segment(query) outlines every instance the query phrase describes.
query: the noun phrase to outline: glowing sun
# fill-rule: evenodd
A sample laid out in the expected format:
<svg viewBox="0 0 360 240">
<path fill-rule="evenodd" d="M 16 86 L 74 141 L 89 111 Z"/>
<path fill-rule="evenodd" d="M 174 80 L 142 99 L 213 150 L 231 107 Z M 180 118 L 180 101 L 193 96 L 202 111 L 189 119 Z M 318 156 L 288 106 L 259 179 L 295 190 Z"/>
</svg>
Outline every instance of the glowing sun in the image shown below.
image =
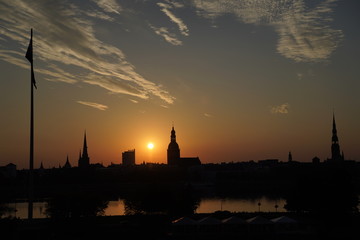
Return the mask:
<svg viewBox="0 0 360 240">
<path fill-rule="evenodd" d="M 149 144 L 148 142 L 147 148 L 150 149 L 150 150 L 154 148 L 154 144 L 150 142 Z"/>
</svg>

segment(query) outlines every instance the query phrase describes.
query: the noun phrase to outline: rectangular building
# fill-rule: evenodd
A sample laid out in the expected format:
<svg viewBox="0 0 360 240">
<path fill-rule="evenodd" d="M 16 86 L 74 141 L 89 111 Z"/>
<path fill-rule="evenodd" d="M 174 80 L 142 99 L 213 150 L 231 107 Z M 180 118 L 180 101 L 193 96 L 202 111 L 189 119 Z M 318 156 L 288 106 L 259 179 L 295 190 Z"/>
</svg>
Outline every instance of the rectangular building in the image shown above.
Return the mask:
<svg viewBox="0 0 360 240">
<path fill-rule="evenodd" d="M 122 153 L 122 164 L 126 166 L 131 166 L 135 165 L 135 149 L 131 150 L 129 150 Z"/>
</svg>

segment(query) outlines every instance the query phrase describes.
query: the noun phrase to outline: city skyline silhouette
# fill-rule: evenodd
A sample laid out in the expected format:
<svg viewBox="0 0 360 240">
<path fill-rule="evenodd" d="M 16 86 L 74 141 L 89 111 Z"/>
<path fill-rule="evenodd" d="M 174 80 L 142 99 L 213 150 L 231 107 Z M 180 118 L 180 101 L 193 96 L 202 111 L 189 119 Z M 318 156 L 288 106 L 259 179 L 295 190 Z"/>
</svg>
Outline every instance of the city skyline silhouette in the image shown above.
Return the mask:
<svg viewBox="0 0 360 240">
<path fill-rule="evenodd" d="M 88 143 L 91 148 L 91 159 L 106 166 L 121 161 L 122 152 L 135 148 L 138 161 L 152 161 L 166 164 L 169 123 L 175 123 L 182 156 L 198 156 L 202 163 L 234 162 L 275 158 L 286 162 L 289 150 L 297 161 L 308 162 L 315 156 L 322 160 L 333 157 L 329 151 L 329 119 L 335 109 L 339 138 L 347 159 L 360 159 L 358 143 L 360 129 L 357 90 L 359 86 L 357 66 L 359 29 L 353 26 L 358 18 L 358 2 L 320 1 L 313 3 L 301 0 L 280 3 L 270 0 L 261 5 L 256 1 L 230 1 L 224 2 L 163 0 L 158 2 L 138 1 L 111 1 L 107 4 L 79 3 L 69 6 L 66 2 L 34 3 L 5 1 L 1 3 L 2 29 L 0 61 L 3 76 L 0 85 L 3 90 L 1 105 L 4 113 L 0 123 L 4 128 L 0 137 L 0 167 L 12 162 L 20 169 L 28 167 L 28 143 L 29 93 L 26 89 L 29 79 L 29 62 L 24 57 L 29 41 L 29 30 L 34 28 L 33 55 L 37 90 L 35 94 L 35 140 L 34 151 L 36 168 L 42 163 L 45 168 L 63 165 L 67 155 L 72 166 L 76 165 L 79 152 L 79 137 L 88 128 Z M 150 151 L 146 146 L 150 141 L 156 146 Z"/>
<path fill-rule="evenodd" d="M 146 161 L 142 159 L 135 159 L 135 149 L 123 151 L 122 155 L 122 159 L 116 162 L 112 162 L 108 165 L 103 165 L 102 163 L 94 161 L 91 162 L 88 152 L 87 139 L 85 130 L 83 138 L 83 144 L 80 151 L 78 159 L 73 160 L 72 163 L 69 160 L 69 155 L 66 155 L 65 163 L 60 162 L 58 165 L 50 166 L 47 168 L 53 168 L 57 166 L 67 168 L 71 168 L 71 166 L 83 168 L 87 168 L 92 164 L 99 164 L 104 167 L 112 166 L 110 165 L 115 164 L 124 164 L 124 153 L 129 153 L 133 152 L 134 154 L 133 158 L 131 165 L 146 163 L 164 164 L 155 160 L 156 161 Z M 183 165 L 185 166 L 189 166 L 201 164 L 199 157 L 180 157 L 180 148 L 176 140 L 176 135 L 174 126 L 172 126 L 170 137 L 171 140 L 167 149 L 167 161 L 165 164 L 179 166 Z M 332 162 L 355 161 L 359 161 L 356 159 L 349 159 L 345 158 L 344 150 L 340 149 L 340 143 L 339 139 L 337 135 L 337 130 L 335 118 L 335 113 L 333 113 L 332 124 L 332 132 L 330 154 L 331 158 L 319 159 L 316 154 L 312 159 L 308 159 L 307 161 L 300 161 L 297 159 L 294 161 L 301 162 L 314 162 L 315 158 L 319 162 Z M 275 158 L 275 160 L 283 162 L 293 162 L 293 157 L 291 151 L 289 151 L 288 156 L 286 160 L 282 160 Z M 44 169 L 44 165 L 41 161 L 39 168 Z M 256 159 L 256 161 L 262 161 L 265 159 Z M 247 161 L 255 161 L 250 159 Z M 267 159 L 271 161 L 271 158 Z M 166 149 L 161 149 L 164 151 Z M 226 161 L 221 162 L 225 163 Z M 129 165 L 128 163 L 125 165 Z M 37 166 L 34 168 L 38 168 Z"/>
<path fill-rule="evenodd" d="M 288 1 L 266 0 L 169 0 L 147 1 L 109 0 L 81 2 L 51 1 L 1 0 L 0 5 L 0 67 L 2 71 L 0 105 L 2 110 L 0 144 L 0 233 L 4 239 L 109 239 L 114 237 L 174 240 L 185 239 L 278 239 L 358 239 L 360 235 L 360 154 L 359 67 L 360 57 L 359 2 L 334 0 L 298 0 Z"/>
</svg>

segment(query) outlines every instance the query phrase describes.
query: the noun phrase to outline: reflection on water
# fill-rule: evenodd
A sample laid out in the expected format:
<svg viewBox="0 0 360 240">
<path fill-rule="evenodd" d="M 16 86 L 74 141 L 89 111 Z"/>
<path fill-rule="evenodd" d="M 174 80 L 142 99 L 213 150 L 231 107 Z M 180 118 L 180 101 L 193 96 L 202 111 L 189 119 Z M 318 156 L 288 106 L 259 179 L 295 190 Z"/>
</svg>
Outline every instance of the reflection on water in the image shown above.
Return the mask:
<svg viewBox="0 0 360 240">
<path fill-rule="evenodd" d="M 28 217 L 28 203 L 26 202 L 20 202 L 16 203 L 9 203 L 5 206 L 9 208 L 9 211 L 6 211 L 2 217 L 14 217 L 22 219 L 24 219 Z M 33 205 L 33 218 L 46 218 L 46 214 L 45 213 L 47 207 L 47 203 L 45 202 L 34 202 Z"/>
<path fill-rule="evenodd" d="M 266 197 L 255 199 L 203 199 L 200 204 L 200 206 L 196 209 L 196 213 L 211 213 L 217 211 L 243 212 L 255 212 L 259 211 L 266 212 L 286 212 L 286 209 L 284 207 L 286 200 L 284 199 L 279 199 L 275 200 L 266 198 Z"/>
<path fill-rule="evenodd" d="M 285 199 L 271 199 L 264 197 L 260 198 L 254 199 L 222 199 L 216 198 L 206 199 L 202 199 L 198 207 L 195 211 L 197 213 L 209 213 L 219 211 L 242 212 L 255 212 L 259 211 L 268 212 L 286 212 L 286 209 L 284 209 Z M 120 199 L 116 201 L 109 201 L 106 207 L 101 215 L 106 216 L 123 215 L 127 214 L 126 211 L 126 202 L 124 199 Z M 8 217 L 10 216 L 20 218 L 22 219 L 27 218 L 28 204 L 27 202 L 21 202 L 17 203 L 10 203 L 6 206 L 17 210 L 4 213 L 3 217 Z M 46 211 L 48 206 L 47 202 L 35 202 L 33 206 L 34 206 L 33 214 L 34 218 L 47 218 Z M 276 208 L 275 206 L 279 206 Z"/>
<path fill-rule="evenodd" d="M 125 215 L 125 204 L 123 199 L 119 199 L 118 201 L 109 201 L 108 206 L 104 211 L 104 215 L 107 216 L 121 215 Z"/>
<path fill-rule="evenodd" d="M 59 195 L 48 200 L 47 202 L 46 215 L 52 218 L 70 218 L 87 217 L 100 215 L 104 215 L 104 211 L 108 205 L 108 201 L 104 200 L 102 196 L 92 193 L 88 193 L 84 194 L 78 193 L 70 196 L 66 195 Z"/>
</svg>

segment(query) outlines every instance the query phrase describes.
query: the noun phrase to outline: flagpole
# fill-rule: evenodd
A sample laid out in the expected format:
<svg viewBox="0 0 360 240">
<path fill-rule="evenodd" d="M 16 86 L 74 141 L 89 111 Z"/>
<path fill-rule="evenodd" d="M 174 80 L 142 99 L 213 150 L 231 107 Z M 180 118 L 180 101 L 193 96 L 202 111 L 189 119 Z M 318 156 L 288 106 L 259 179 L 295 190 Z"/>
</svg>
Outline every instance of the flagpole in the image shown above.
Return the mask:
<svg viewBox="0 0 360 240">
<path fill-rule="evenodd" d="M 33 89 L 34 85 L 32 81 L 31 82 L 31 100 L 30 115 L 31 113 L 30 120 L 30 154 L 29 173 L 29 194 L 28 213 L 28 218 L 30 221 L 33 217 L 33 172 L 34 152 L 34 102 Z M 31 72 L 33 75 L 33 63 L 31 63 Z"/>
<path fill-rule="evenodd" d="M 29 190 L 28 197 L 28 219 L 32 221 L 33 215 L 33 198 L 34 192 L 33 185 L 33 174 L 34 152 L 34 93 L 33 95 L 34 90 L 35 80 L 34 76 L 33 63 L 33 53 L 32 40 L 33 32 L 31 28 L 31 36 L 29 45 L 28 50 L 26 54 L 26 58 L 30 61 L 31 65 L 31 80 L 30 82 L 31 88 L 30 115 L 30 146 L 29 167 L 29 179 L 28 186 Z"/>
</svg>

